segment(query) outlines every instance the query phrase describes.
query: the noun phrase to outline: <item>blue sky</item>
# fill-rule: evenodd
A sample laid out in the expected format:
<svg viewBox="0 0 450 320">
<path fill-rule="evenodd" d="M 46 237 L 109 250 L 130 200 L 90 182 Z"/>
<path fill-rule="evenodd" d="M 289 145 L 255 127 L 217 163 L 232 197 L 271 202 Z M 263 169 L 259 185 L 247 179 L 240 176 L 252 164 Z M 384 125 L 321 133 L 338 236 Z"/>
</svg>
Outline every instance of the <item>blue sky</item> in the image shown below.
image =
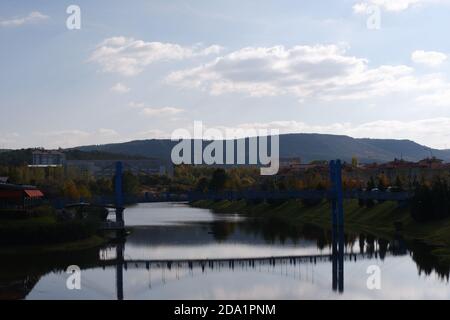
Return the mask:
<svg viewBox="0 0 450 320">
<path fill-rule="evenodd" d="M 450 43 L 446 40 L 449 27 L 450 1 L 445 0 L 237 1 L 133 1 L 131 5 L 121 1 L 4 1 L 0 2 L 0 87 L 0 149 L 39 146 L 52 148 L 170 136 L 174 129 L 192 127 L 194 120 L 202 120 L 207 127 L 228 128 L 275 128 L 285 132 L 311 132 L 344 134 L 356 137 L 410 139 L 436 148 L 450 148 L 450 82 L 449 65 Z M 81 30 L 68 30 L 66 8 L 73 3 L 81 8 Z M 367 21 L 375 17 L 379 24 L 379 29 L 368 28 Z"/>
</svg>

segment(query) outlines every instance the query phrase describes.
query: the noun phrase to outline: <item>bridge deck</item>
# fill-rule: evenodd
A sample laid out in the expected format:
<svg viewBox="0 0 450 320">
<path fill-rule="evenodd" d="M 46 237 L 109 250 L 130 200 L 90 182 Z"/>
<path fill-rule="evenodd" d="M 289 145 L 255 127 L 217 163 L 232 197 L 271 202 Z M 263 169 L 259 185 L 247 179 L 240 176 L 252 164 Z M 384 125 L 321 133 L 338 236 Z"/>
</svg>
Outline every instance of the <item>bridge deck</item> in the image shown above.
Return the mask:
<svg viewBox="0 0 450 320">
<path fill-rule="evenodd" d="M 207 258 L 201 259 L 153 259 L 149 260 L 141 259 L 109 259 L 101 260 L 100 263 L 104 265 L 110 265 L 123 264 L 132 267 L 139 267 L 144 266 L 147 268 L 151 265 L 162 265 L 171 266 L 175 265 L 186 266 L 202 266 L 221 263 L 228 263 L 226 264 L 235 263 L 266 263 L 273 264 L 278 262 L 301 263 L 307 262 L 314 263 L 318 262 L 331 261 L 334 256 L 331 254 L 319 254 L 315 255 L 298 255 L 284 256 L 250 257 L 220 258 L 215 258 L 211 259 Z M 371 253 L 344 253 L 344 260 L 351 261 L 356 261 L 357 259 L 378 257 L 379 252 L 375 252 Z"/>
<path fill-rule="evenodd" d="M 258 200 L 271 199 L 275 200 L 292 199 L 333 199 L 333 193 L 329 190 L 299 190 L 295 191 L 255 191 L 233 192 L 209 193 L 191 192 L 188 197 L 190 201 L 201 200 L 239 200 L 243 199 L 248 200 Z M 343 198 L 347 199 L 380 200 L 402 201 L 407 200 L 412 197 L 412 193 L 408 192 L 398 192 L 376 191 L 369 192 L 360 190 L 348 190 L 343 192 Z"/>
</svg>

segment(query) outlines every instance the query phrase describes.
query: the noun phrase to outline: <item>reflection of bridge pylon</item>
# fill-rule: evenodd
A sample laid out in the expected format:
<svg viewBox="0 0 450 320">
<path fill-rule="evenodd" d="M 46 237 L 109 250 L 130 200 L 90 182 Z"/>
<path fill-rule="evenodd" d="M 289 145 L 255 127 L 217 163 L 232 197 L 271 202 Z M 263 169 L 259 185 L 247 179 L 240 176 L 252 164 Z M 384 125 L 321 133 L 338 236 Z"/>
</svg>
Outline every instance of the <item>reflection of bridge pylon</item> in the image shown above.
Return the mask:
<svg viewBox="0 0 450 320">
<path fill-rule="evenodd" d="M 332 210 L 331 214 L 332 218 L 332 268 L 333 270 L 332 287 L 334 291 L 339 290 L 339 292 L 343 292 L 344 288 L 344 240 L 343 195 L 342 187 L 341 164 L 340 160 L 330 161 L 330 170 Z"/>
</svg>

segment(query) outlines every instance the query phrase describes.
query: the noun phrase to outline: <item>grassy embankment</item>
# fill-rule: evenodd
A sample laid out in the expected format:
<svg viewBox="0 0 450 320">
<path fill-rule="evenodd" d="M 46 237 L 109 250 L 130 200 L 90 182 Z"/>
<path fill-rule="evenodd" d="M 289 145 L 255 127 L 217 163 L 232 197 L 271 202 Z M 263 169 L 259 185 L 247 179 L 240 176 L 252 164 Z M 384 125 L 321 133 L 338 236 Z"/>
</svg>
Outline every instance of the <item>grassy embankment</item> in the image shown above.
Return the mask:
<svg viewBox="0 0 450 320">
<path fill-rule="evenodd" d="M 82 219 L 62 220 L 58 218 L 53 209 L 45 207 L 32 212 L 24 214 L 19 212 L 0 212 L 0 253 L 25 252 L 51 252 L 81 250 L 101 245 L 107 240 L 100 236 L 97 232 L 100 221 L 94 214 L 92 218 Z"/>
<path fill-rule="evenodd" d="M 450 264 L 450 219 L 445 219 L 438 221 L 426 223 L 418 223 L 412 219 L 408 207 L 399 208 L 397 203 L 388 201 L 377 204 L 370 208 L 358 206 L 358 200 L 346 200 L 344 204 L 344 221 L 346 233 L 364 233 L 388 239 L 392 238 L 395 232 L 394 223 L 401 222 L 402 228 L 401 233 L 406 240 L 419 240 L 435 247 L 432 252 Z M 299 201 L 293 200 L 284 202 L 280 204 L 270 204 L 266 203 L 250 204 L 244 201 L 231 202 L 226 200 L 221 202 L 205 201 L 198 201 L 192 204 L 193 206 L 211 209 L 219 213 L 230 213 L 235 212 L 253 216 L 284 219 L 294 226 L 301 226 L 307 223 L 330 229 L 330 203 L 326 201 L 314 206 L 305 206 Z"/>
</svg>

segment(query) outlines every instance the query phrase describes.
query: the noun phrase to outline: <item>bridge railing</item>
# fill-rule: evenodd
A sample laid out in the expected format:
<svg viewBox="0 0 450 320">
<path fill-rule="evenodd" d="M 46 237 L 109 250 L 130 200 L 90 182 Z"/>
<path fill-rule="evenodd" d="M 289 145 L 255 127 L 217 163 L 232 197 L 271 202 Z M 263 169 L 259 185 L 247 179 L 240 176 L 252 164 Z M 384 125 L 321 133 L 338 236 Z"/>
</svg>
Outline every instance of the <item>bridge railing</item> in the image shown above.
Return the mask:
<svg viewBox="0 0 450 320">
<path fill-rule="evenodd" d="M 135 196 L 125 195 L 124 200 L 125 204 L 129 203 L 152 202 L 187 201 L 210 200 L 214 201 L 223 200 L 235 201 L 242 200 L 278 200 L 301 199 L 332 199 L 332 193 L 328 190 L 307 190 L 285 191 L 265 191 L 248 190 L 244 191 L 205 192 L 171 193 L 163 193 L 156 195 L 150 194 Z M 348 199 L 374 200 L 381 201 L 406 201 L 413 196 L 413 192 L 392 192 L 374 191 L 348 190 L 343 192 L 343 198 Z M 97 205 L 107 205 L 114 204 L 114 196 L 97 196 L 89 199 L 89 203 Z M 61 199 L 55 199 L 50 202 L 57 208 L 62 208 L 75 202 L 73 200 Z"/>
<path fill-rule="evenodd" d="M 296 191 L 240 191 L 210 192 L 190 192 L 188 195 L 189 201 L 206 200 L 276 200 L 299 199 L 332 199 L 333 196 L 331 190 L 300 190 Z M 348 191 L 344 191 L 343 196 L 346 199 L 354 199 L 388 201 L 405 201 L 412 197 L 412 193 L 408 192 L 394 192 L 351 190 L 350 190 Z"/>
</svg>

